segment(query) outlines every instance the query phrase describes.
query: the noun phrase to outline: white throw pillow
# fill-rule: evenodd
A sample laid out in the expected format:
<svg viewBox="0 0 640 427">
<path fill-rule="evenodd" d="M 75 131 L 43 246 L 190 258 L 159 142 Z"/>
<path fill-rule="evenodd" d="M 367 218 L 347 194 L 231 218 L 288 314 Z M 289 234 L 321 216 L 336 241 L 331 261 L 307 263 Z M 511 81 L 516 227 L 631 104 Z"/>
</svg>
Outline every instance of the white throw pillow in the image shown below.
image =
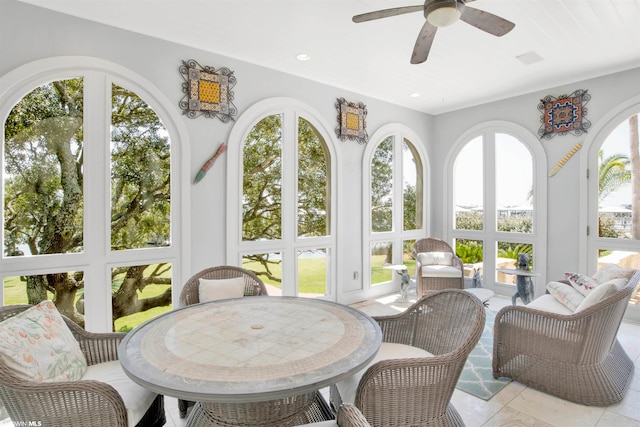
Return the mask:
<svg viewBox="0 0 640 427">
<path fill-rule="evenodd" d="M 605 264 L 593 275 L 593 279 L 602 284 L 614 279 L 623 278 L 629 280 L 637 270 L 632 269 L 619 267 L 618 265 L 609 263 L 610 264 Z"/>
<path fill-rule="evenodd" d="M 573 312 L 575 312 L 578 306 L 582 303 L 585 298 L 583 295 L 571 286 L 563 283 L 557 282 L 549 282 L 546 287 L 550 294 L 553 296 L 561 303 Z"/>
<path fill-rule="evenodd" d="M 451 252 L 425 252 L 421 253 L 418 253 L 418 258 L 419 262 L 423 265 L 452 265 L 453 255 Z"/>
<path fill-rule="evenodd" d="M 241 276 L 236 278 L 224 279 L 199 279 L 199 301 L 202 302 L 222 300 L 224 299 L 239 298 L 244 296 L 245 285 L 244 280 Z"/>
<path fill-rule="evenodd" d="M 0 322 L 0 357 L 16 376 L 31 381 L 55 381 L 80 380 L 87 370 L 87 364 L 86 359 L 78 343 L 55 306 L 51 301 L 46 300 L 12 317 Z"/>
<path fill-rule="evenodd" d="M 574 312 L 579 312 L 600 302 L 612 295 L 622 288 L 627 283 L 627 279 L 622 278 L 618 278 L 602 284 L 598 286 L 584 298 L 584 299 L 578 306 Z"/>
</svg>

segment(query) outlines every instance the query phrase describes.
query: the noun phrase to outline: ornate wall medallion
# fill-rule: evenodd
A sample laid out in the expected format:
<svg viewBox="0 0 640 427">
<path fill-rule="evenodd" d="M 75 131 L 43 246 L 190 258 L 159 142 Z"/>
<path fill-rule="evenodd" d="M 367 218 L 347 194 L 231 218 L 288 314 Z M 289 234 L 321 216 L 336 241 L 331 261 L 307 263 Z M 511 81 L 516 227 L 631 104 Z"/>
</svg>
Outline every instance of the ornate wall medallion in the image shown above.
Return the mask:
<svg viewBox="0 0 640 427">
<path fill-rule="evenodd" d="M 592 97 L 585 90 L 577 90 L 569 95 L 563 95 L 558 98 L 547 96 L 538 103 L 538 109 L 542 112 L 541 121 L 542 125 L 538 132 L 541 139 L 545 138 L 549 139 L 556 135 L 563 135 L 570 133 L 578 136 L 586 133 L 591 124 L 585 117 L 587 113 L 585 106 Z"/>
<path fill-rule="evenodd" d="M 182 61 L 179 71 L 183 78 L 182 91 L 185 94 L 179 105 L 185 115 L 190 118 L 202 116 L 209 118 L 218 118 L 225 123 L 233 121 L 237 111 L 233 103 L 234 95 L 232 89 L 237 81 L 232 71 L 227 68 L 216 69 L 209 66 L 202 66 L 195 60 Z"/>
</svg>

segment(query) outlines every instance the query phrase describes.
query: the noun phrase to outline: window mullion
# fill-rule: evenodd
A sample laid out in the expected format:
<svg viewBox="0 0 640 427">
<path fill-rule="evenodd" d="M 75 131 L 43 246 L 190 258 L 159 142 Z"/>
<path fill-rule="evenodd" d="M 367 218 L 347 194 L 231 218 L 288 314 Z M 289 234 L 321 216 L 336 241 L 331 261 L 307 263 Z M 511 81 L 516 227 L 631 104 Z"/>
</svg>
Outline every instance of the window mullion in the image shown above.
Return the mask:
<svg viewBox="0 0 640 427">
<path fill-rule="evenodd" d="M 111 315 L 110 304 L 104 303 L 111 299 L 110 277 L 107 266 L 102 262 L 108 255 L 107 244 L 109 229 L 106 219 L 110 217 L 108 210 L 109 193 L 108 189 L 109 175 L 109 131 L 111 103 L 111 84 L 105 73 L 88 73 L 84 80 L 84 126 L 85 126 L 83 171 L 84 199 L 84 251 L 88 260 L 85 270 L 85 328 L 91 331 L 111 331 Z M 102 286 L 94 286 L 97 284 L 105 284 Z"/>
<path fill-rule="evenodd" d="M 282 241 L 283 245 L 282 252 L 282 289 L 284 295 L 294 295 L 296 287 L 296 269 L 288 267 L 297 265 L 295 246 L 297 238 L 297 211 L 296 207 L 297 199 L 297 118 L 294 110 L 286 109 L 283 113 L 282 165 Z"/>
</svg>

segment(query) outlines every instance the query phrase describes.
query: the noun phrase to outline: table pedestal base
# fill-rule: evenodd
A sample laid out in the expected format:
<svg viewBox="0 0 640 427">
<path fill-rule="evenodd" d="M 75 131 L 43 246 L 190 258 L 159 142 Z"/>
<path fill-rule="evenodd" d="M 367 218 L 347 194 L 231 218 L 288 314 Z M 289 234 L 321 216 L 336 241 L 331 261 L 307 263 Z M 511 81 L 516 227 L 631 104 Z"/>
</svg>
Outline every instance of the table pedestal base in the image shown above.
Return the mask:
<svg viewBox="0 0 640 427">
<path fill-rule="evenodd" d="M 301 418 L 306 424 L 307 414 L 316 400 L 316 393 L 313 392 L 297 396 L 263 402 L 233 403 L 200 402 L 196 403 L 186 423 L 188 427 L 214 426 L 219 427 L 236 427 L 240 426 L 253 427 L 281 427 L 299 425 Z"/>
</svg>

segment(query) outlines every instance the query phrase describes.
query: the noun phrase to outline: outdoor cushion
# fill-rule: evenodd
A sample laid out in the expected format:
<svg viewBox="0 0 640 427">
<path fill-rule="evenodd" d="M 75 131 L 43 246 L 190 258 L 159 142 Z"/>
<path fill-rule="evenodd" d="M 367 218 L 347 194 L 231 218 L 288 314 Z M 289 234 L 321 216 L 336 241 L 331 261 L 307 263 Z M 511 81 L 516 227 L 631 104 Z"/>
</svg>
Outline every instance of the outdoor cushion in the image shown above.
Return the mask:
<svg viewBox="0 0 640 427">
<path fill-rule="evenodd" d="M 31 381 L 55 381 L 78 380 L 83 376 L 87 369 L 87 363 L 78 343 L 55 306 L 51 301 L 46 300 L 10 318 L 0 322 L 0 356 L 5 364 L 11 369 L 16 377 Z"/>
<path fill-rule="evenodd" d="M 568 308 L 571 312 L 575 312 L 576 308 L 582 303 L 585 298 L 581 293 L 572 286 L 568 286 L 565 284 L 558 282 L 552 282 L 554 281 L 548 283 L 546 287 L 550 294 L 558 300 L 562 304 Z"/>
<path fill-rule="evenodd" d="M 527 305 L 526 307 L 557 314 L 568 315 L 573 314 L 573 311 L 568 308 L 556 299 L 553 295 L 549 294 L 545 294 L 537 298 Z M 569 288 L 571 286 L 563 285 Z"/>
<path fill-rule="evenodd" d="M 417 254 L 418 260 L 422 266 L 435 264 L 436 265 L 452 265 L 453 255 L 451 252 L 422 252 Z"/>
<path fill-rule="evenodd" d="M 82 380 L 95 380 L 111 385 L 118 393 L 121 396 L 127 410 L 128 420 L 128 425 L 132 427 L 136 425 L 144 415 L 157 395 L 157 394 L 140 386 L 131 380 L 126 374 L 122 368 L 120 362 L 117 360 L 93 365 L 89 366 Z"/>
<path fill-rule="evenodd" d="M 353 404 L 355 401 L 356 393 L 359 382 L 369 367 L 382 360 L 434 357 L 432 354 L 420 348 L 403 344 L 382 342 L 378 352 L 372 361 L 368 365 L 358 372 L 336 384 L 343 403 L 349 403 Z"/>
<path fill-rule="evenodd" d="M 616 293 L 616 292 L 624 287 L 628 280 L 623 278 L 618 278 L 602 284 L 598 286 L 591 292 L 586 296 L 580 305 L 576 308 L 575 312 L 579 312 L 596 304 Z"/>
<path fill-rule="evenodd" d="M 569 272 L 564 274 L 565 276 L 573 288 L 583 295 L 583 296 L 587 296 L 599 283 L 594 279 L 588 276 L 578 273 L 573 273 Z"/>
<path fill-rule="evenodd" d="M 615 264 L 609 263 L 604 265 L 592 276 L 600 284 L 608 282 L 613 279 L 624 278 L 628 280 L 632 277 L 637 270 L 626 268 L 620 267 Z"/>
<path fill-rule="evenodd" d="M 462 276 L 462 270 L 456 267 L 444 265 L 422 265 L 421 270 L 421 277 L 437 277 L 454 278 L 458 278 Z"/>
<path fill-rule="evenodd" d="M 223 279 L 199 279 L 199 301 L 202 302 L 222 300 L 224 299 L 239 298 L 244 296 L 245 283 L 243 277 L 235 277 L 237 278 Z"/>
</svg>

